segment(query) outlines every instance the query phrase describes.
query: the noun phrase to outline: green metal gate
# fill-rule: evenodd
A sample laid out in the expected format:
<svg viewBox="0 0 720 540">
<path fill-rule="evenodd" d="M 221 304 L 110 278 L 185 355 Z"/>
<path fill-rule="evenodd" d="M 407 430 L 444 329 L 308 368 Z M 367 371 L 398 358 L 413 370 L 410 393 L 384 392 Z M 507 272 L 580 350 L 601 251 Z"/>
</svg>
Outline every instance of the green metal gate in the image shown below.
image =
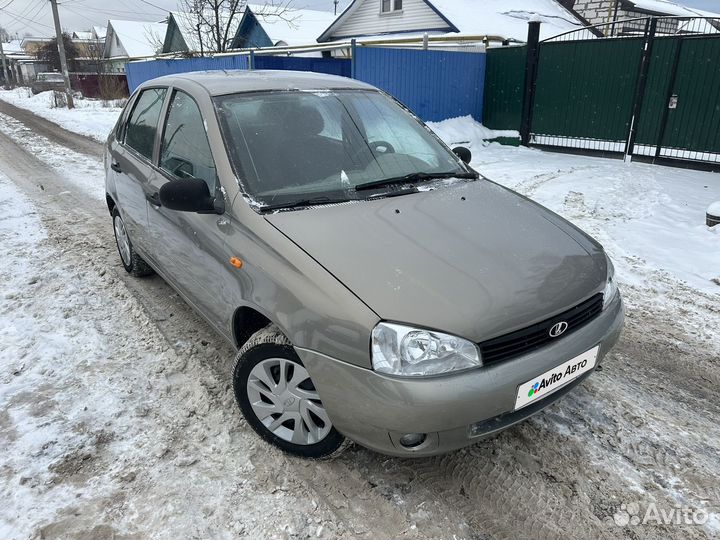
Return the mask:
<svg viewBox="0 0 720 540">
<path fill-rule="evenodd" d="M 526 67 L 527 49 L 533 45 L 488 50 L 484 121 L 487 126 L 496 129 L 518 129 L 523 124 L 527 126 L 527 142 L 532 145 L 580 149 L 584 151 L 623 154 L 653 161 L 674 160 L 720 164 L 720 19 L 647 18 L 630 21 L 633 31 L 607 38 L 591 39 L 587 30 L 568 33 L 537 44 L 537 64 L 533 71 Z M 529 118 L 522 120 L 522 102 L 530 97 Z M 674 34 L 668 34 L 667 28 L 678 28 Z M 625 21 L 613 23 L 620 29 Z"/>
<path fill-rule="evenodd" d="M 532 142 L 541 145 L 566 146 L 608 151 L 624 151 L 630 123 L 643 45 L 642 38 L 605 40 L 601 39 L 542 43 L 539 50 L 539 62 L 536 91 L 531 124 Z"/>
<path fill-rule="evenodd" d="M 720 41 L 719 36 L 703 39 L 687 37 L 679 38 L 676 44 L 677 66 L 675 74 L 669 79 L 667 96 L 659 106 L 665 105 L 666 119 L 658 136 L 656 156 L 661 157 L 720 161 Z M 646 121 L 650 122 L 650 114 Z"/>
</svg>

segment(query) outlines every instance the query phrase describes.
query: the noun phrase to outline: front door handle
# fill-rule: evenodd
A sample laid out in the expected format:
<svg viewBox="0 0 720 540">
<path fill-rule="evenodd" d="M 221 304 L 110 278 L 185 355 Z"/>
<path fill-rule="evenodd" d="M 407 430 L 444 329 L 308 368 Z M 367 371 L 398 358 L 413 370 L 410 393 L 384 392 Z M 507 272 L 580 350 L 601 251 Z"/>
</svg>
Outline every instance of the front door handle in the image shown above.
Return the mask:
<svg viewBox="0 0 720 540">
<path fill-rule="evenodd" d="M 119 163 L 112 161 L 110 165 L 111 169 L 116 172 L 121 174 L 122 170 L 120 166 Z"/>
<path fill-rule="evenodd" d="M 146 195 L 145 196 L 148 202 L 155 206 L 160 207 L 161 205 L 159 194 L 159 192 L 156 192 L 152 193 L 146 193 Z"/>
</svg>

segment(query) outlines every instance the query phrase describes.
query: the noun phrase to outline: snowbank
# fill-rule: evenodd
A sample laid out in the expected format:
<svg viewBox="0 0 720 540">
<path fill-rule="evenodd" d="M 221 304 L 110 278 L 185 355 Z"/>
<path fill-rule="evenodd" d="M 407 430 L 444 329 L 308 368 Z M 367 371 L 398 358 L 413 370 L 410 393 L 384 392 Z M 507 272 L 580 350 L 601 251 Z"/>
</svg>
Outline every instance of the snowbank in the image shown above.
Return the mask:
<svg viewBox="0 0 720 540">
<path fill-rule="evenodd" d="M 53 93 L 48 91 L 33 96 L 26 87 L 12 90 L 0 90 L 0 99 L 30 111 L 57 124 L 66 129 L 95 139 L 99 141 L 104 141 L 113 127 L 122 109 L 121 102 L 108 102 L 97 100 L 78 98 L 74 99 L 75 109 L 71 110 L 64 108 L 53 108 Z"/>
<path fill-rule="evenodd" d="M 450 146 L 464 145 L 472 149 L 473 144 L 478 147 L 487 146 L 491 140 L 499 138 L 506 138 L 519 139 L 519 132 L 514 130 L 492 130 L 475 121 L 472 117 L 467 116 L 448 119 L 440 122 L 428 122 L 428 124 L 434 132 Z"/>
<path fill-rule="evenodd" d="M 720 216 L 720 201 L 716 201 L 709 206 L 708 207 L 706 211 L 707 214 L 714 216 Z"/>
</svg>

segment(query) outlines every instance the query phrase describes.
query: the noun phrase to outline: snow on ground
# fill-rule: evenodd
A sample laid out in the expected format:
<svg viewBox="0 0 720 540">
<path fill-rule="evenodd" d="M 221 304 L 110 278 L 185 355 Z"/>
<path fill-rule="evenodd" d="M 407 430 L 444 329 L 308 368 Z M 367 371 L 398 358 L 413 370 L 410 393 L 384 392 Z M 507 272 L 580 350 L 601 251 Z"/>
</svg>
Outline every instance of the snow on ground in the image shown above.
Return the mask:
<svg viewBox="0 0 720 540">
<path fill-rule="evenodd" d="M 21 122 L 0 112 L 0 131 L 6 134 L 35 156 L 52 167 L 74 185 L 99 200 L 105 200 L 104 171 L 102 163 L 67 148 L 33 132 Z"/>
<path fill-rule="evenodd" d="M 299 499 L 285 492 L 288 484 L 252 464 L 265 462 L 268 456 L 285 467 L 285 458 L 242 428 L 229 391 L 215 383 L 211 368 L 195 360 L 192 351 L 182 357 L 175 353 L 113 270 L 105 270 L 106 261 L 81 238 L 50 238 L 31 202 L 0 173 L 0 344 L 0 501 L 0 539 L 141 538 L 130 533 L 137 530 L 153 531 L 152 538 L 266 538 L 283 533 L 283 527 L 300 528 L 319 538 L 333 538 L 337 532 L 327 507 L 320 507 L 306 488 Z M 232 446 L 232 453 L 219 451 Z"/>
<path fill-rule="evenodd" d="M 66 129 L 95 139 L 103 143 L 114 126 L 121 109 L 122 100 L 106 102 L 102 100 L 79 98 L 75 98 L 74 102 L 75 106 L 74 110 L 53 107 L 53 91 L 47 91 L 33 96 L 28 88 L 18 88 L 11 90 L 0 90 L 0 99 L 30 111 L 57 124 Z"/>
</svg>

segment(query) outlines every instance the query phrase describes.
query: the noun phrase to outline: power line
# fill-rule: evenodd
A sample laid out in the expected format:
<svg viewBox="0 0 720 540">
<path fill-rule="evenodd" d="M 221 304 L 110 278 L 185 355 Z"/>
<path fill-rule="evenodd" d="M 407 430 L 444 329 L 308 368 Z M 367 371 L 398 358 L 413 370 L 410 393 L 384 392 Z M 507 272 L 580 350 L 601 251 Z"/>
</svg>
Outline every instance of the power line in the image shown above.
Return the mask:
<svg viewBox="0 0 720 540">
<path fill-rule="evenodd" d="M 22 9 L 18 15 L 18 16 L 23 17 L 27 16 L 31 11 L 36 10 L 36 12 L 39 6 L 43 4 L 43 0 L 35 0 L 35 2 L 31 1 Z"/>
<path fill-rule="evenodd" d="M 47 28 L 52 28 L 47 25 L 45 25 L 34 20 L 34 19 L 45 6 L 44 0 L 36 0 L 35 4 L 30 3 L 21 10 L 21 13 L 15 13 L 5 9 L 3 12 L 15 23 L 26 27 L 29 26 L 43 26 Z M 35 12 L 32 17 L 25 16 L 30 13 L 35 8 Z"/>
<path fill-rule="evenodd" d="M 155 16 L 159 15 L 155 12 L 151 13 L 152 12 L 130 11 L 109 9 L 93 8 L 82 6 L 81 10 L 101 14 L 110 14 L 125 15 L 129 14 L 134 15 L 143 15 Z M 75 12 L 70 8 L 68 2 L 58 5 L 62 5 L 64 9 Z"/>
<path fill-rule="evenodd" d="M 50 29 L 51 29 L 52 31 L 53 27 L 37 21 L 32 18 L 23 16 L 6 10 L 2 11 L 7 15 L 16 23 L 21 25 L 32 26 L 39 26 Z M 35 13 L 33 17 L 37 17 L 39 13 L 44 6 L 44 2 L 42 7 Z"/>
<path fill-rule="evenodd" d="M 149 5 L 164 12 L 167 12 L 168 10 L 167 8 L 158 6 L 158 5 L 152 3 L 147 0 L 138 0 L 145 4 Z"/>
<path fill-rule="evenodd" d="M 93 20 L 78 12 L 64 5 L 64 9 L 84 19 L 94 25 L 96 24 Z"/>
</svg>

